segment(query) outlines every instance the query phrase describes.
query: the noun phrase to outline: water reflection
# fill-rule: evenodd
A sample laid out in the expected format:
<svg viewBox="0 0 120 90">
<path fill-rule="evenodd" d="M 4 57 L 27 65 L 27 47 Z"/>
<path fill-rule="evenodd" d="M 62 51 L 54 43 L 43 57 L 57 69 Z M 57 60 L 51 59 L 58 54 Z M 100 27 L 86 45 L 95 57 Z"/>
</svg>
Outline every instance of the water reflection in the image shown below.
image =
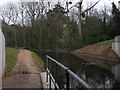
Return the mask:
<svg viewBox="0 0 120 90">
<path fill-rule="evenodd" d="M 39 52 L 40 56 L 41 54 L 45 60 L 45 56 L 46 54 L 49 55 L 57 60 L 61 63 L 69 68 L 75 73 L 88 83 L 90 85 L 95 88 L 112 88 L 114 83 L 115 83 L 114 77 L 112 73 L 111 72 L 111 71 L 98 67 L 96 64 L 91 64 L 76 56 L 69 53 L 62 53 L 46 52 Z M 58 78 L 59 84 L 61 87 L 61 88 L 65 87 L 65 81 L 66 83 L 65 76 L 65 72 L 60 69 L 57 71 L 59 71 L 58 75 L 59 74 L 57 78 Z M 70 87 L 73 88 L 80 87 L 80 86 L 71 76 L 70 85 L 71 83 Z M 53 65 L 52 65 L 53 67 L 55 66 Z"/>
</svg>

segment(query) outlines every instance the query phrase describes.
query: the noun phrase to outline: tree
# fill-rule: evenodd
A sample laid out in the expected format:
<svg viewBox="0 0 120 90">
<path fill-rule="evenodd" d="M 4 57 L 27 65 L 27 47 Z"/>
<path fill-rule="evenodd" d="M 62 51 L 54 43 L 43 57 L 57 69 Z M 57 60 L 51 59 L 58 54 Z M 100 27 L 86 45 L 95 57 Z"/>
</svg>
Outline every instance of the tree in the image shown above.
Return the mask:
<svg viewBox="0 0 120 90">
<path fill-rule="evenodd" d="M 17 6 L 13 3 L 9 3 L 7 7 L 3 9 L 5 9 L 5 11 L 1 14 L 3 18 L 3 20 L 7 21 L 5 19 L 5 18 L 8 19 L 8 24 L 12 23 L 15 25 L 12 26 L 15 26 L 16 23 L 17 25 L 18 15 L 18 11 Z M 15 46 L 17 49 L 17 40 L 16 29 L 14 29 L 14 40 Z"/>
<path fill-rule="evenodd" d="M 54 44 L 54 45 L 50 47 L 55 47 L 56 51 L 58 49 L 59 39 L 61 36 L 62 31 L 63 33 L 63 27 L 66 23 L 67 17 L 65 14 L 66 13 L 64 9 L 61 5 L 57 4 L 56 3 L 55 8 L 52 9 L 54 10 L 48 10 L 50 11 L 46 13 L 47 15 L 47 22 L 48 24 L 46 25 L 50 26 L 47 28 L 51 28 L 48 30 L 50 30 L 50 34 L 49 37 L 50 35 L 54 37 L 49 38 L 52 40 L 50 40 L 52 45 L 53 42 Z"/>
<path fill-rule="evenodd" d="M 110 28 L 109 29 L 109 33 L 112 37 L 113 39 L 115 36 L 120 34 L 120 29 L 119 31 L 120 27 L 120 11 L 119 11 L 114 3 L 112 3 L 112 15 L 113 15 L 112 19 L 109 24 L 109 27 L 112 27 Z"/>
</svg>

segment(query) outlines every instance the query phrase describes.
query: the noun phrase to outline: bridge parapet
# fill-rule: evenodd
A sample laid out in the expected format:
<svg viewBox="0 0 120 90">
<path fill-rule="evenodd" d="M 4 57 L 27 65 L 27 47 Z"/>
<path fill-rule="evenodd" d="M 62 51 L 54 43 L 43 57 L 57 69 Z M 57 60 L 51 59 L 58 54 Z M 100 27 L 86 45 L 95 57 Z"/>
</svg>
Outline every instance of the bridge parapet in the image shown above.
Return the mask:
<svg viewBox="0 0 120 90">
<path fill-rule="evenodd" d="M 2 32 L 1 25 L 1 19 L 0 22 L 0 90 L 2 87 L 2 77 L 4 73 L 5 69 L 5 40 L 4 36 Z"/>
</svg>

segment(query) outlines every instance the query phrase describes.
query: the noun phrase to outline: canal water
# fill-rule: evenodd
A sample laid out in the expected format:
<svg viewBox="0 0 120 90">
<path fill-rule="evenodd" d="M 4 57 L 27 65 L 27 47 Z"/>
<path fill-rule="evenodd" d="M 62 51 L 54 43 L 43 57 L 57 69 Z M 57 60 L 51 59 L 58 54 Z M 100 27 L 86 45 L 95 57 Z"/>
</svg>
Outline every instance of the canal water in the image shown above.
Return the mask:
<svg viewBox="0 0 120 90">
<path fill-rule="evenodd" d="M 84 80 L 91 86 L 94 88 L 112 88 L 114 83 L 115 83 L 114 76 L 111 71 L 107 70 L 103 68 L 101 68 L 94 64 L 89 63 L 82 59 L 70 53 L 63 53 L 47 52 L 37 52 L 41 57 L 42 55 L 43 60 L 45 60 L 45 56 L 48 55 L 55 59 L 70 69 L 80 77 Z M 59 85 L 62 87 L 60 88 L 64 88 L 65 86 L 65 71 L 61 69 L 58 70 L 59 76 L 57 77 L 58 79 Z M 75 88 L 79 86 L 75 80 L 71 77 L 70 83 L 71 85 L 70 84 L 71 88 L 73 88 L 71 87 Z M 51 65 L 53 69 L 52 71 L 54 71 L 54 65 L 51 64 Z"/>
</svg>

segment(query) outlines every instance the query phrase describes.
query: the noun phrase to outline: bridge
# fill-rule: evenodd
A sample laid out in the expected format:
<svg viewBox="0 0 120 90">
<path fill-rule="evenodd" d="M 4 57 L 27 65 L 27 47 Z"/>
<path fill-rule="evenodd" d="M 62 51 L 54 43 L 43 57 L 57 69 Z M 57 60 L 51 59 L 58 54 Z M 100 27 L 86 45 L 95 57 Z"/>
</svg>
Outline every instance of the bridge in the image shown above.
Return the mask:
<svg viewBox="0 0 120 90">
<path fill-rule="evenodd" d="M 2 77 L 4 73 L 5 69 L 5 38 L 2 32 L 1 27 L 1 20 L 0 22 L 0 90 L 2 87 Z"/>
<path fill-rule="evenodd" d="M 115 40 L 112 44 L 112 49 L 116 52 L 119 57 L 120 57 L 120 36 L 116 36 L 115 39 Z M 112 72 L 115 76 L 115 79 L 119 81 L 120 81 L 120 63 L 118 63 L 112 67 Z"/>
</svg>

